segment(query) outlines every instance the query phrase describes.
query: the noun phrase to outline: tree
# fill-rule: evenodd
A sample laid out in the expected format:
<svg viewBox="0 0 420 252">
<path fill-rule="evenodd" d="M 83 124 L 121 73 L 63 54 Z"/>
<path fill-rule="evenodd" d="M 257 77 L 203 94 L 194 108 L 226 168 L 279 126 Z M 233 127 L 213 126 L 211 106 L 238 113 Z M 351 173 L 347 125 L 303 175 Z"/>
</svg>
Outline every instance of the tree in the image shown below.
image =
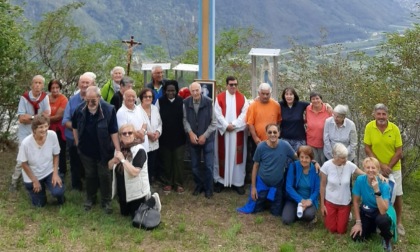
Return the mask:
<svg viewBox="0 0 420 252">
<path fill-rule="evenodd" d="M 389 107 L 391 120 L 399 126 L 403 139 L 403 149 L 406 158 L 403 158 L 403 168 L 404 176 L 419 168 L 420 154 L 420 115 L 417 110 L 420 106 L 419 96 L 420 92 L 420 24 L 415 24 L 413 28 L 406 30 L 403 34 L 395 33 L 388 34 L 386 42 L 382 44 L 378 53 L 381 56 L 374 59 L 371 68 L 372 73 L 376 78 L 377 82 L 383 83 L 386 88 L 379 91 L 383 94 L 383 102 Z"/>
<path fill-rule="evenodd" d="M 22 22 L 22 11 L 19 7 L 9 4 L 8 1 L 0 0 L 0 25 L 3 29 L 0 29 L 0 92 L 1 96 L 0 107 L 0 127 L 1 131 L 0 140 L 1 142 L 9 140 L 11 136 L 11 127 L 16 123 L 16 113 L 20 94 L 22 93 L 26 85 L 24 85 L 25 75 L 25 67 L 28 67 L 26 56 L 27 55 L 28 47 L 25 43 L 23 32 L 25 28 Z"/>
<path fill-rule="evenodd" d="M 216 39 L 217 41 L 215 47 L 215 63 L 216 73 L 217 93 L 225 88 L 225 78 L 229 75 L 235 76 L 240 84 L 240 90 L 249 97 L 251 88 L 251 80 L 249 58 L 249 54 L 250 48 L 264 45 L 262 41 L 265 36 L 254 30 L 253 26 L 246 28 L 233 28 L 221 31 Z M 179 62 L 191 64 L 198 64 L 198 58 L 197 37 L 192 37 L 191 40 L 196 43 L 189 43 L 192 47 L 184 52 L 178 59 Z"/>
<path fill-rule="evenodd" d="M 51 78 L 61 79 L 64 85 L 64 92 L 68 95 L 74 91 L 78 77 L 85 72 L 89 71 L 94 72 L 97 76 L 96 82 L 100 87 L 109 77 L 109 72 L 115 65 L 121 65 L 121 62 L 126 62 L 125 56 L 125 52 L 120 41 L 88 43 L 82 29 L 75 25 L 71 17 L 72 12 L 84 6 L 84 3 L 75 2 L 64 6 L 52 12 L 46 13 L 43 18 L 34 28 L 32 39 L 35 56 L 34 58 L 40 62 L 39 68 Z"/>
</svg>

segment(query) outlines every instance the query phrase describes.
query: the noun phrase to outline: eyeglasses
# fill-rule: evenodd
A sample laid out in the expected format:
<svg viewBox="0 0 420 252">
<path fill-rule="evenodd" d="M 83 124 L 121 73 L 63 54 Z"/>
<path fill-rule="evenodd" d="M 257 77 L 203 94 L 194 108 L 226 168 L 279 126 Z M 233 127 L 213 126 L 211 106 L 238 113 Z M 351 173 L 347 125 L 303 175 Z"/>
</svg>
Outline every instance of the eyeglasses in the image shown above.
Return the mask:
<svg viewBox="0 0 420 252">
<path fill-rule="evenodd" d="M 148 99 L 152 99 L 154 97 L 152 96 L 143 96 L 143 98 Z"/>
<path fill-rule="evenodd" d="M 275 134 L 273 135 L 278 134 L 278 131 L 269 131 L 266 133 L 270 134 L 268 135 Z"/>
<path fill-rule="evenodd" d="M 134 133 L 131 131 L 127 131 L 129 132 L 122 132 L 121 134 L 124 136 L 130 136 Z"/>
<path fill-rule="evenodd" d="M 237 84 L 227 84 L 231 87 L 237 87 L 239 85 Z"/>
<path fill-rule="evenodd" d="M 86 102 L 88 103 L 92 103 L 90 104 L 95 105 L 97 103 L 97 99 L 87 99 Z"/>
</svg>

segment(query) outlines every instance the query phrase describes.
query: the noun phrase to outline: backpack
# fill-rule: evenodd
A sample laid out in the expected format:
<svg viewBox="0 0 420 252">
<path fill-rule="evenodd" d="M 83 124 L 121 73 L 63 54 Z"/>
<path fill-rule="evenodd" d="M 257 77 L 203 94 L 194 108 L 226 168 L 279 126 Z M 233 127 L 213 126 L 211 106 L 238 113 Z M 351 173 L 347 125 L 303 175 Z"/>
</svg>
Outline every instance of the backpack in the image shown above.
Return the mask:
<svg viewBox="0 0 420 252">
<path fill-rule="evenodd" d="M 161 216 L 160 212 L 156 209 L 151 207 L 148 205 L 144 203 L 142 203 L 136 211 L 133 219 L 132 224 L 134 227 L 141 228 L 148 230 L 154 229 L 155 228 L 160 224 L 161 220 Z"/>
</svg>

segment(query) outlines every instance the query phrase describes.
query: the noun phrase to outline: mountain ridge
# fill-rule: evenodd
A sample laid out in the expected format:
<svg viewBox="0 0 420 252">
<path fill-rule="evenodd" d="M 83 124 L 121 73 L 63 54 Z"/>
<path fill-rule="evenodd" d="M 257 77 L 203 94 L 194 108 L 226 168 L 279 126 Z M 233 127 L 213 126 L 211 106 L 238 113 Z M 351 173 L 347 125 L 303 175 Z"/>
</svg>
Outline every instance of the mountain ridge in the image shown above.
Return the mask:
<svg viewBox="0 0 420 252">
<path fill-rule="evenodd" d="M 253 26 L 255 30 L 267 36 L 267 45 L 276 48 L 289 47 L 289 37 L 305 44 L 312 45 L 320 41 L 320 30 L 325 29 L 328 34 L 326 43 L 341 42 L 368 38 L 373 31 L 392 31 L 390 25 L 408 24 L 408 20 L 410 11 L 403 6 L 409 6 L 416 0 L 351 0 L 340 2 L 333 0 L 266 0 L 262 1 L 242 0 L 240 1 L 216 1 L 216 32 L 233 27 L 246 27 Z M 132 35 L 144 45 L 159 45 L 178 54 L 186 49 L 186 40 L 189 33 L 196 34 L 197 30 L 198 10 L 198 2 L 193 0 L 157 0 L 153 1 L 125 0 L 120 1 L 102 0 L 91 0 L 73 14 L 75 23 L 84 29 L 92 41 L 116 40 L 127 39 Z M 58 0 L 54 1 L 32 0 L 24 4 L 24 0 L 15 0 L 11 3 L 23 6 L 25 15 L 30 21 L 35 22 L 39 21 L 43 13 L 54 10 L 66 4 L 73 2 L 73 0 Z"/>
</svg>

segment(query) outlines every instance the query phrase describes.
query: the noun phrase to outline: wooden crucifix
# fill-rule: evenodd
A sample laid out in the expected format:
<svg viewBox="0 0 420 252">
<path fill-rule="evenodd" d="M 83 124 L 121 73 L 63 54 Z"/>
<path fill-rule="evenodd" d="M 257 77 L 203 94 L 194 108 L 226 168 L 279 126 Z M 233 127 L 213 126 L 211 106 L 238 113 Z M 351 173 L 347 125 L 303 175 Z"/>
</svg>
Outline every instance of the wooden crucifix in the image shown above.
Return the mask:
<svg viewBox="0 0 420 252">
<path fill-rule="evenodd" d="M 129 76 L 131 63 L 132 57 L 133 48 L 137 45 L 141 45 L 143 43 L 134 41 L 134 35 L 133 37 L 132 35 L 130 40 L 123 40 L 122 42 L 128 46 L 127 57 L 127 76 Z"/>
</svg>

